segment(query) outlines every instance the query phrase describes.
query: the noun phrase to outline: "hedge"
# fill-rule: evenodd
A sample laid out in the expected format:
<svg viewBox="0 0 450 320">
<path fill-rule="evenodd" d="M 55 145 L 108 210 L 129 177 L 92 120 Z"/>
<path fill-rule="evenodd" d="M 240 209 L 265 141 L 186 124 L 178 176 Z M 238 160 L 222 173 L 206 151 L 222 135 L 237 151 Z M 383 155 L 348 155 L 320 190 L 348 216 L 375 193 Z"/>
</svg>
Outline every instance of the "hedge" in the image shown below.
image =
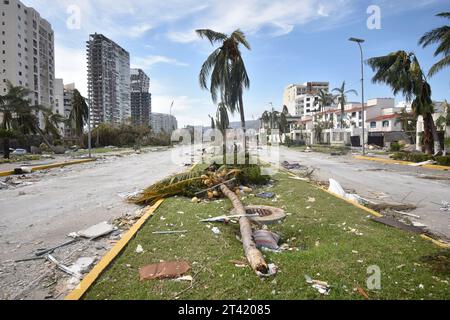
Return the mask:
<svg viewBox="0 0 450 320">
<path fill-rule="evenodd" d="M 424 162 L 429 160 L 433 160 L 437 162 L 439 165 L 446 166 L 450 166 L 450 156 L 440 156 L 434 157 L 434 156 L 421 153 L 420 153 L 419 153 L 397 152 L 390 157 L 395 160 L 396 160 L 412 162 L 417 163 Z"/>
</svg>

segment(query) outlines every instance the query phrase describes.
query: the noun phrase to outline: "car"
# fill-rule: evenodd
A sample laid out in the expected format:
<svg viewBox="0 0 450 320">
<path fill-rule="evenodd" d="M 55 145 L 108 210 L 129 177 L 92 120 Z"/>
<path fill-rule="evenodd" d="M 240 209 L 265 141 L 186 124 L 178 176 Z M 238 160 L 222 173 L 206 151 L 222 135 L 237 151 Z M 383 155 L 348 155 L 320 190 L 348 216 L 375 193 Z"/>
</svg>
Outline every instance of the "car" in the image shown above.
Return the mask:
<svg viewBox="0 0 450 320">
<path fill-rule="evenodd" d="M 28 152 L 24 149 L 15 149 L 12 153 L 12 155 L 26 155 L 27 153 Z"/>
</svg>

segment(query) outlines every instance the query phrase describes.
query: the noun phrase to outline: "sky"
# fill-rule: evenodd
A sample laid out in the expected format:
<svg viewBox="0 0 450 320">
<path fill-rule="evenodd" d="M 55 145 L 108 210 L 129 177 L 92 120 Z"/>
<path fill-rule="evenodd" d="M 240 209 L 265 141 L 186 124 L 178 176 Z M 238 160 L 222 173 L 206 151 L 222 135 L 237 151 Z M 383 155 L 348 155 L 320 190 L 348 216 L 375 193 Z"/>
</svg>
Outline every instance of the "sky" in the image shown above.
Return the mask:
<svg viewBox="0 0 450 320">
<path fill-rule="evenodd" d="M 51 23 L 55 32 L 56 78 L 63 78 L 65 83 L 75 82 L 82 94 L 86 95 L 86 42 L 92 33 L 102 33 L 130 52 L 131 66 L 142 68 L 151 78 L 152 107 L 154 112 L 169 113 L 170 104 L 174 101 L 173 114 L 177 117 L 180 126 L 209 124 L 208 114 L 215 115 L 216 109 L 208 92 L 200 89 L 198 75 L 202 64 L 214 48 L 208 41 L 198 38 L 194 31 L 200 28 L 208 28 L 228 34 L 239 28 L 246 34 L 252 50 L 241 48 L 251 82 L 251 88 L 243 94 L 247 120 L 258 119 L 271 103 L 277 108 L 281 109 L 284 88 L 293 83 L 302 83 L 310 81 L 329 81 L 331 88 L 339 87 L 345 80 L 349 89 L 355 89 L 360 93 L 360 53 L 356 44 L 348 41 L 349 37 L 365 38 L 364 49 L 365 58 L 384 55 L 397 50 L 414 51 L 418 57 L 423 69 L 427 70 L 439 59 L 433 56 L 433 47 L 423 49 L 416 43 L 425 32 L 448 23 L 445 19 L 434 16 L 439 12 L 450 11 L 449 0 L 262 0 L 210 0 L 206 1 L 190 0 L 131 0 L 123 1 L 101 0 L 22 0 L 24 4 L 35 8 Z M 434 100 L 450 99 L 450 69 L 445 69 L 429 80 L 432 87 Z M 390 89 L 386 86 L 370 82 L 373 71 L 366 65 L 366 98 L 393 97 Z M 360 101 L 360 97 L 350 95 L 349 101 Z M 373 20 L 377 13 L 379 8 L 379 20 Z M 238 121 L 238 114 L 232 118 Z M 397 102 L 404 100 L 399 96 Z"/>
</svg>

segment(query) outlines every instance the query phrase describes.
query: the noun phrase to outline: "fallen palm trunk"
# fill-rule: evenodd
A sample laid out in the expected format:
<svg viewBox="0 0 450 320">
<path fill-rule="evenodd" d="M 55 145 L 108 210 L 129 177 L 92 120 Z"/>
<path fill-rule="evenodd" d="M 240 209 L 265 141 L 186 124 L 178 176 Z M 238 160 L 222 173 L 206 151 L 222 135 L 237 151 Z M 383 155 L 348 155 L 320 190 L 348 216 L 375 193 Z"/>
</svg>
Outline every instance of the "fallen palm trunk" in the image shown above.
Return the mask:
<svg viewBox="0 0 450 320">
<path fill-rule="evenodd" d="M 250 265 L 254 271 L 264 274 L 268 274 L 268 266 L 263 257 L 260 251 L 256 248 L 256 244 L 253 240 L 253 233 L 252 226 L 250 220 L 246 217 L 241 217 L 239 220 L 241 235 L 245 254 Z M 221 185 L 220 188 L 222 192 L 225 196 L 229 198 L 233 205 L 237 214 L 237 215 L 246 216 L 246 211 L 242 203 L 235 193 L 230 190 L 226 185 Z"/>
</svg>

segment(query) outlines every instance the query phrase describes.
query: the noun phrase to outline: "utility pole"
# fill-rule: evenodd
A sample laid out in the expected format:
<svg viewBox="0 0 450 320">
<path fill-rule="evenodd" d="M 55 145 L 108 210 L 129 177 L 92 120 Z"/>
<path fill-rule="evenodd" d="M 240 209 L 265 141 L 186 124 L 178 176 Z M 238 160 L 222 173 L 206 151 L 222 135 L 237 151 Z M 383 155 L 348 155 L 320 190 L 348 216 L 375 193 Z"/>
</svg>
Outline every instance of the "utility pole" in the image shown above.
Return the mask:
<svg viewBox="0 0 450 320">
<path fill-rule="evenodd" d="M 359 39 L 353 37 L 349 39 L 349 41 L 357 43 L 359 47 L 361 56 L 361 83 L 362 87 L 361 91 L 362 99 L 362 154 L 364 155 L 366 154 L 365 147 L 365 125 L 366 127 L 365 118 L 365 100 L 364 93 L 365 95 L 364 88 L 364 58 L 363 54 L 362 45 L 365 41 L 364 39 Z"/>
</svg>

